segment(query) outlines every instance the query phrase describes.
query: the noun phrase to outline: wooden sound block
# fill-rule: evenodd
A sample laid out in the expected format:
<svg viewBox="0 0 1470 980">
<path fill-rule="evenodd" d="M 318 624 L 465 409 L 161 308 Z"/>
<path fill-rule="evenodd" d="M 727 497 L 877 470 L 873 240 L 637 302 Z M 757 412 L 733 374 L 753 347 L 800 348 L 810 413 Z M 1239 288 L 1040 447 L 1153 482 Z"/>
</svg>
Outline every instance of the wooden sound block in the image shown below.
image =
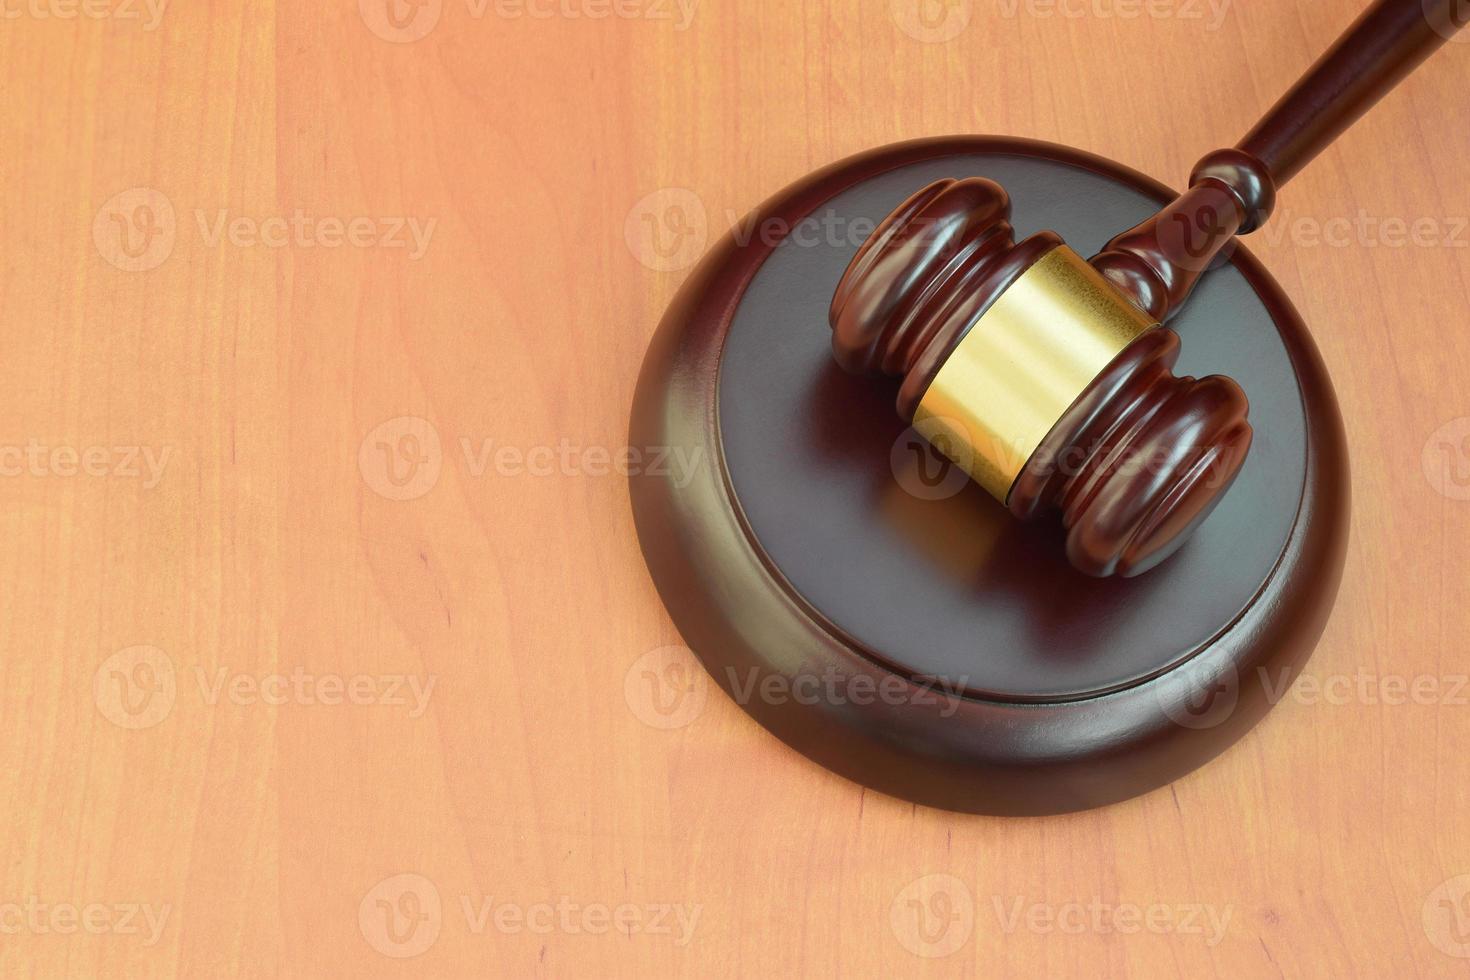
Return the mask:
<svg viewBox="0 0 1470 980">
<path fill-rule="evenodd" d="M 1233 489 L 1180 553 L 1135 580 L 1086 578 L 1068 565 L 1057 520 L 1021 523 L 928 447 L 894 412 L 895 383 L 847 376 L 833 362 L 827 311 L 835 286 L 864 237 L 908 194 L 938 177 L 988 176 L 1010 192 L 1018 236 L 1051 228 L 1086 256 L 1173 197 L 1165 186 L 1116 163 L 1061 146 L 1006 138 L 968 137 L 909 142 L 868 152 L 809 176 L 772 199 L 716 246 L 682 288 L 649 347 L 634 401 L 631 445 L 672 449 L 701 464 L 692 471 L 650 473 L 632 478 L 632 504 L 645 559 L 674 622 L 715 680 L 766 728 L 813 760 L 864 785 L 926 805 L 979 813 L 1040 815 L 1099 806 L 1155 789 L 1202 765 L 1249 730 L 1301 668 L 1321 633 L 1337 590 L 1346 545 L 1349 496 L 1344 434 L 1332 387 L 1310 336 L 1280 288 L 1243 248 L 1205 277 L 1190 305 L 1171 325 L 1184 337 L 1180 374 L 1226 374 L 1241 383 L 1249 398 L 1257 441 Z"/>
</svg>

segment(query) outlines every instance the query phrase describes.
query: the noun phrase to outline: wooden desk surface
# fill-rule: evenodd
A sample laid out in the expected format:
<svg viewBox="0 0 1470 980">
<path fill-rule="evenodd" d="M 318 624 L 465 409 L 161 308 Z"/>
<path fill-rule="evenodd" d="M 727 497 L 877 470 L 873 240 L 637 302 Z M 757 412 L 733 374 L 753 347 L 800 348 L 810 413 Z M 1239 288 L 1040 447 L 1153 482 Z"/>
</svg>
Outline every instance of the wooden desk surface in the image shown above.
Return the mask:
<svg viewBox="0 0 1470 980">
<path fill-rule="evenodd" d="M 1470 331 L 1468 45 L 1451 44 L 1288 188 L 1273 224 L 1250 243 L 1302 309 L 1337 383 L 1354 456 L 1353 538 L 1337 611 L 1301 686 L 1236 749 L 1172 787 L 1103 811 L 1045 820 L 984 819 L 920 809 L 835 778 L 788 750 L 692 673 L 641 562 L 618 458 L 644 344 L 694 257 L 764 197 L 813 168 L 885 141 L 952 132 L 998 132 L 1072 143 L 1179 184 L 1201 152 L 1236 138 L 1354 17 L 1358 0 L 1270 4 L 1203 0 L 908 0 L 795 4 L 784 0 L 551 0 L 182 4 L 90 0 L 83 17 L 65 0 L 5 0 L 0 27 L 0 344 L 0 584 L 0 798 L 0 972 L 7 976 L 910 975 L 1465 976 L 1470 952 L 1470 602 Z"/>
</svg>

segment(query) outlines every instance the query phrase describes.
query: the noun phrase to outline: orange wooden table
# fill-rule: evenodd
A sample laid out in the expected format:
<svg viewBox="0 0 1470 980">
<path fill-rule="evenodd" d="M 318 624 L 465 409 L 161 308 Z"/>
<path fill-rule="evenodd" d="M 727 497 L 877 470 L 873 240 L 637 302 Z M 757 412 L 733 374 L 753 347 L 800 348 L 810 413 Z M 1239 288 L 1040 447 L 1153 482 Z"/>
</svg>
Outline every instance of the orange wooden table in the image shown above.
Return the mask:
<svg viewBox="0 0 1470 980">
<path fill-rule="evenodd" d="M 1354 532 L 1339 606 L 1305 678 L 1262 726 L 1218 761 L 1167 789 L 1103 811 L 1045 820 L 994 820 L 919 809 L 828 775 L 766 734 L 692 668 L 641 564 L 623 474 L 656 462 L 623 442 L 641 354 L 664 307 L 701 251 L 767 195 L 817 166 L 889 140 L 955 132 L 999 132 L 1076 144 L 1179 184 L 1199 153 L 1237 137 L 1357 13 L 1353 0 L 1284 5 L 1222 0 L 906 0 L 799 4 L 767 0 L 335 0 L 325 3 L 0 0 L 0 530 L 2 866 L 0 870 L 0 974 L 187 976 L 1119 975 L 1454 976 L 1470 970 L 1470 602 L 1470 394 L 1467 45 L 1451 44 L 1290 186 L 1272 223 L 1251 244 L 1299 305 L 1337 382 L 1354 457 Z"/>
</svg>

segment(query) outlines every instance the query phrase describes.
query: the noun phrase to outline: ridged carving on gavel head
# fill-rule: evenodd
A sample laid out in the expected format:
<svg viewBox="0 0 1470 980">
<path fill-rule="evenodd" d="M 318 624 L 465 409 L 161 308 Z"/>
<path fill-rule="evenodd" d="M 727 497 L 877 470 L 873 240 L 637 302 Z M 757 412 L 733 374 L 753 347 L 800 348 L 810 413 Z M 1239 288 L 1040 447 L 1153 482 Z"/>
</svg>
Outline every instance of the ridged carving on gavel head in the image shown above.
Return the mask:
<svg viewBox="0 0 1470 980">
<path fill-rule="evenodd" d="M 1016 245 L 1010 220 L 1010 198 L 999 184 L 983 178 L 936 180 L 900 204 L 869 237 L 850 264 L 835 293 L 830 312 L 834 357 L 842 368 L 852 374 L 896 376 L 902 379 L 898 401 L 900 416 L 912 419 L 927 388 L 971 324 L 1031 264 L 1062 242 L 1055 234 L 1045 231 Z"/>
<path fill-rule="evenodd" d="M 1078 387 L 1078 394 L 1045 419 L 1044 438 L 1015 440 L 1030 453 L 1007 469 L 969 470 L 1018 517 L 1028 518 L 1049 507 L 1058 507 L 1068 532 L 1067 553 L 1075 567 L 1091 576 L 1137 575 L 1165 560 L 1209 513 L 1236 477 L 1251 442 L 1247 400 L 1238 385 L 1224 377 L 1178 378 L 1171 371 L 1179 353 L 1179 337 L 1138 310 L 1133 300 L 1068 251 L 1075 281 L 1090 292 L 1081 310 L 1119 303 L 1139 326 L 1119 340 Z M 837 290 L 830 312 L 835 359 L 849 373 L 900 376 L 899 414 L 907 420 L 931 406 L 925 395 L 970 332 L 993 326 L 980 318 L 1025 274 L 1063 244 L 1048 231 L 1014 243 L 1008 196 L 994 181 L 970 178 L 935 182 L 909 198 L 882 222 L 852 261 Z M 997 417 L 994 390 L 947 391 L 951 406 L 957 396 L 970 419 Z M 1100 338 L 1079 325 L 1077 345 L 1096 345 Z M 1069 338 L 1064 324 L 1055 339 L 1063 361 Z M 977 457 L 988 450 L 972 445 Z"/>
<path fill-rule="evenodd" d="M 1175 552 L 1218 504 L 1239 473 L 1253 438 L 1245 394 L 1233 380 L 1219 375 L 1199 379 L 1173 376 L 1172 369 L 1180 353 L 1180 337 L 1167 327 L 1147 331 L 1127 347 L 1068 410 L 1027 463 L 1010 492 L 1007 505 L 1013 515 L 1026 520 L 1048 505 L 1060 508 L 1070 563 L 1088 575 L 1131 577 L 1152 569 Z"/>
</svg>

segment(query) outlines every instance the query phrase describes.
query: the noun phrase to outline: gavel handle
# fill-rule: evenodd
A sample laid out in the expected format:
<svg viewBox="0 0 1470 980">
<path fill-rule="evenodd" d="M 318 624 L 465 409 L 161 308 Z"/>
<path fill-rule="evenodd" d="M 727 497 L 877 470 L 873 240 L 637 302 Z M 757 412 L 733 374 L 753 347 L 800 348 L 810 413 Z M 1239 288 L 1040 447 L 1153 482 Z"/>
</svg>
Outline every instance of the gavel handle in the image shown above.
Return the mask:
<svg viewBox="0 0 1470 980">
<path fill-rule="evenodd" d="M 1463 22 L 1462 0 L 1379 0 L 1370 7 L 1236 146 L 1262 163 L 1279 189 L 1445 42 Z"/>
<path fill-rule="evenodd" d="M 1180 310 L 1201 275 L 1237 235 L 1252 232 L 1271 216 L 1277 191 L 1457 31 L 1466 22 L 1465 0 L 1376 0 L 1234 148 L 1211 152 L 1194 167 L 1189 189 L 1151 218 L 1112 239 L 1091 263 L 1146 311 L 1162 322 Z"/>
</svg>

